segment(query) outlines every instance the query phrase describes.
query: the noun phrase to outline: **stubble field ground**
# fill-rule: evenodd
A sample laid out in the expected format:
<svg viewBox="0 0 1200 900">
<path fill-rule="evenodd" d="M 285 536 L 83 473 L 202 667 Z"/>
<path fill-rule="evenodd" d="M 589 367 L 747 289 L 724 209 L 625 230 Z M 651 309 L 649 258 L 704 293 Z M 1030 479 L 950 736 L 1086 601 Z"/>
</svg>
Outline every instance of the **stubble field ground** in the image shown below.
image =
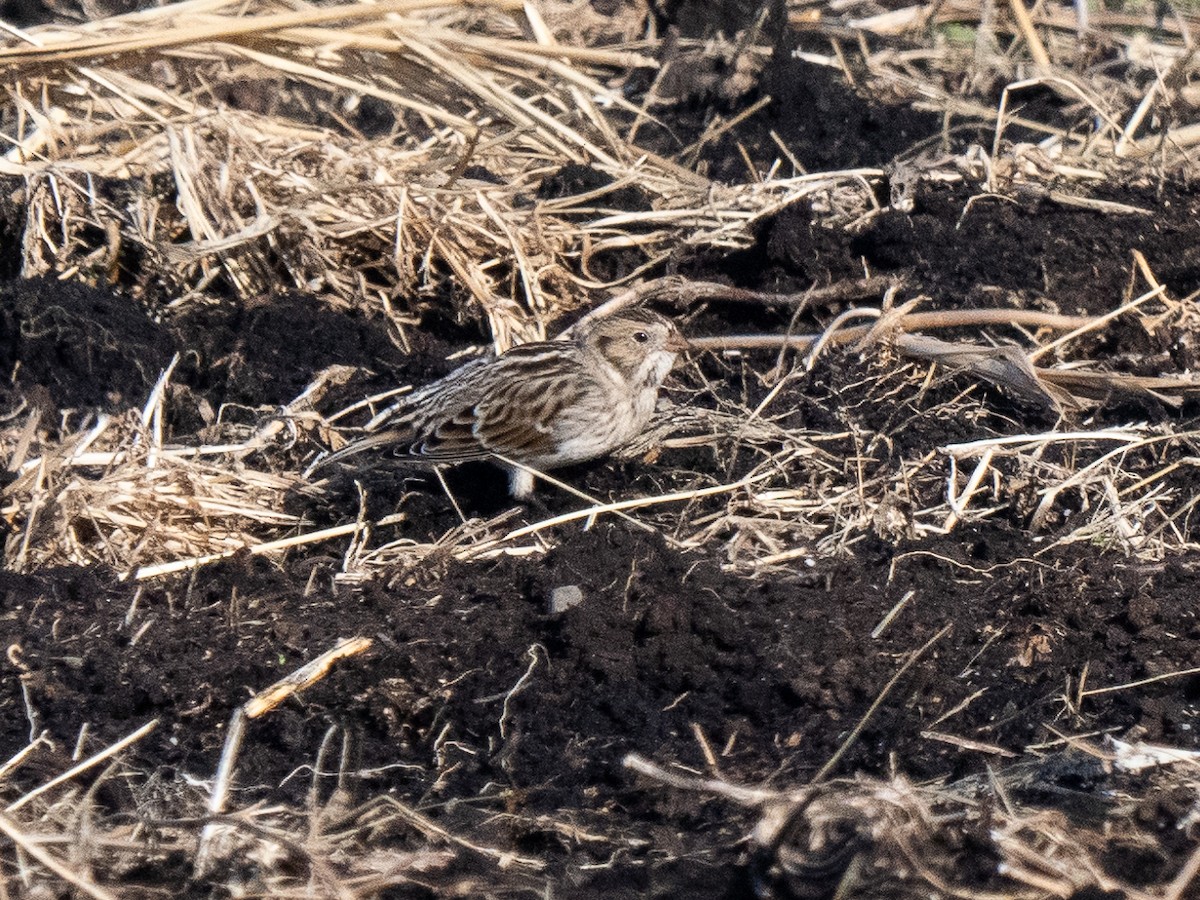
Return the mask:
<svg viewBox="0 0 1200 900">
<path fill-rule="evenodd" d="M 191 1 L 181 12 L 10 8 L 19 31 L 0 54 L 9 94 L 0 269 L 0 458 L 7 460 L 0 687 L 0 881 L 8 894 L 405 897 L 1187 897 L 1200 890 L 1195 761 L 1200 674 L 1196 362 L 1200 211 L 1189 141 L 1191 57 L 1180 49 L 1188 16 L 1104 10 L 1079 38 L 1073 7 L 1039 5 L 1028 24 L 1012 8 L 574 3 L 434 8 L 395 0 L 384 10 Z M 387 465 L 307 479 L 305 466 L 371 413 L 357 401 L 444 374 L 479 349 L 558 332 L 585 310 L 632 288 L 698 340 L 669 383 L 653 434 L 626 456 L 557 473 L 586 498 L 547 486 L 534 506 L 513 504 L 500 471 L 481 463 L 433 476 Z M 273 683 L 352 637 L 356 648 L 263 715 L 234 716 Z M 794 336 L 793 345 L 756 349 L 749 336 Z M 583 598 L 564 612 L 549 605 L 565 586 Z"/>
</svg>

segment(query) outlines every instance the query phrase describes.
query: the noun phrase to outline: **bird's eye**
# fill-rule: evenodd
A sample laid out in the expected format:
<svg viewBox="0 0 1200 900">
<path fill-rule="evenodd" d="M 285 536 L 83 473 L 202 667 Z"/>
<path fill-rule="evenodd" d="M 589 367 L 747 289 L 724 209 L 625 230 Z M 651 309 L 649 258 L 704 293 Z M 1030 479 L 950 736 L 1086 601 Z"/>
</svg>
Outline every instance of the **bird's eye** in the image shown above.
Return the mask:
<svg viewBox="0 0 1200 900">
<path fill-rule="evenodd" d="M 637 331 L 632 336 L 635 341 L 640 344 L 643 344 L 649 341 L 649 334 L 644 331 Z"/>
</svg>

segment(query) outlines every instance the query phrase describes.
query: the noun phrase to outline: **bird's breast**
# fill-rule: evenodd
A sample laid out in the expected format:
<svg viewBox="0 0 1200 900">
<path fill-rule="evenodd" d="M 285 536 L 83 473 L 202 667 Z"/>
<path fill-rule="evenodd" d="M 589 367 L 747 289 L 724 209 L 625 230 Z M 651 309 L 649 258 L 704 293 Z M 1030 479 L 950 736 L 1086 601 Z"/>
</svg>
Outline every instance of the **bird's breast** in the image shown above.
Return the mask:
<svg viewBox="0 0 1200 900">
<path fill-rule="evenodd" d="M 606 388 L 585 392 L 570 407 L 563 409 L 553 423 L 554 453 L 538 461 L 542 466 L 560 466 L 594 459 L 605 455 L 627 443 L 643 430 L 653 412 L 655 403 L 654 391 L 641 391 L 631 396 L 627 390 L 618 393 Z"/>
</svg>

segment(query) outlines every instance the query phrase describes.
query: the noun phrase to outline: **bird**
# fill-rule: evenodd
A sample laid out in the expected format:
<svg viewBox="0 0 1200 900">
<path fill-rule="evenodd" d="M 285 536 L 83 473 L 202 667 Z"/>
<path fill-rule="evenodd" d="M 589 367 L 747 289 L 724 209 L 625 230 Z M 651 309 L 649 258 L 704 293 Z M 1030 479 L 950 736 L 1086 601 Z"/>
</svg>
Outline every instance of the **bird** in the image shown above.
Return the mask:
<svg viewBox="0 0 1200 900">
<path fill-rule="evenodd" d="M 600 458 L 628 443 L 642 431 L 654 413 L 660 387 L 688 343 L 671 320 L 648 309 L 631 308 L 579 323 L 567 339 L 525 343 L 500 354 L 476 359 L 406 397 L 373 426 L 373 430 L 317 463 L 320 468 L 376 448 L 389 448 L 394 456 L 408 462 L 441 465 L 490 458 L 509 472 L 509 494 L 522 502 L 533 497 L 534 475 L 528 469 L 547 470 Z"/>
</svg>

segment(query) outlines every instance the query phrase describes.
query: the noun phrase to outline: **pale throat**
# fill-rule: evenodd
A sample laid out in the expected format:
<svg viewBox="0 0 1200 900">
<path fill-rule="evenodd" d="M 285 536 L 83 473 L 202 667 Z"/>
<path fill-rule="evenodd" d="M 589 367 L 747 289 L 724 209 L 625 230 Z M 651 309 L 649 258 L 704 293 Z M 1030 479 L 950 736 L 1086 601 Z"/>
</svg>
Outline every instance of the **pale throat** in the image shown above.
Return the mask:
<svg viewBox="0 0 1200 900">
<path fill-rule="evenodd" d="M 674 354 L 662 352 L 651 354 L 643 366 L 644 374 L 644 382 L 656 388 L 663 383 L 674 364 L 675 360 Z"/>
<path fill-rule="evenodd" d="M 639 360 L 618 356 L 612 356 L 602 353 L 598 355 L 602 363 L 600 367 L 608 380 L 616 386 L 629 390 L 657 389 L 661 385 L 674 362 L 673 355 L 661 352 L 654 352 Z"/>
<path fill-rule="evenodd" d="M 627 375 L 619 373 L 626 386 L 626 392 L 633 399 L 638 419 L 647 420 L 655 408 L 658 391 L 674 363 L 673 355 L 666 353 L 652 353 Z"/>
</svg>

